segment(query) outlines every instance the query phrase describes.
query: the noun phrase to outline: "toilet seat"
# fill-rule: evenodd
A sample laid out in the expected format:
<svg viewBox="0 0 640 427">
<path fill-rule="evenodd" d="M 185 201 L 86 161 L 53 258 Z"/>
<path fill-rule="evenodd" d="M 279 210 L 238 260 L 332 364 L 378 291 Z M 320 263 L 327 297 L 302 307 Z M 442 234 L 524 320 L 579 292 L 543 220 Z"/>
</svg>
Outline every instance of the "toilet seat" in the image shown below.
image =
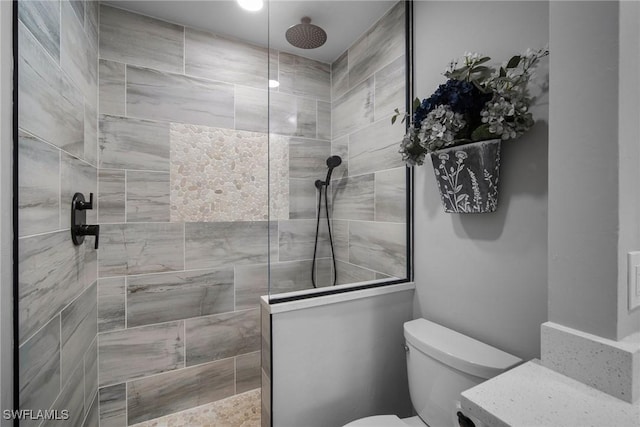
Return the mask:
<svg viewBox="0 0 640 427">
<path fill-rule="evenodd" d="M 347 424 L 343 427 L 416 427 L 421 426 L 428 427 L 417 416 L 405 419 L 401 419 L 394 415 L 381 415 L 377 416 L 373 416 L 359 419 Z"/>
</svg>

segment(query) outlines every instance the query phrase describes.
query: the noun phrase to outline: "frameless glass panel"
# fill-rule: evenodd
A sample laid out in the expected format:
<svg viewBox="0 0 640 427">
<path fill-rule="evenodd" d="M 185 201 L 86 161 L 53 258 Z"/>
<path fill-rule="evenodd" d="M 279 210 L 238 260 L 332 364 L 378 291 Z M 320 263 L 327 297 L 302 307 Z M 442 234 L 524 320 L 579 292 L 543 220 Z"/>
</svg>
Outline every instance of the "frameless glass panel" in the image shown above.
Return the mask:
<svg viewBox="0 0 640 427">
<path fill-rule="evenodd" d="M 390 122 L 396 108 L 403 112 L 407 103 L 407 11 L 404 1 L 273 1 L 269 2 L 270 89 L 269 96 L 270 200 L 270 298 L 291 291 L 336 290 L 355 285 L 408 279 L 407 170 L 398 151 L 405 129 L 404 124 Z"/>
<path fill-rule="evenodd" d="M 259 297 L 267 292 L 268 256 L 268 79 L 267 10 L 247 11 L 235 1 L 18 1 L 18 39 L 19 207 L 19 408 L 29 410 L 65 409 L 72 425 L 110 425 L 130 425 L 248 392 L 242 402 L 259 408 L 260 366 Z M 82 224 L 71 223 L 73 194 L 80 193 L 93 204 L 76 205 L 78 221 L 100 227 L 76 246 L 69 230 Z M 42 420 L 25 420 L 24 425 L 39 425 Z M 241 422 L 260 424 L 255 418 Z"/>
</svg>

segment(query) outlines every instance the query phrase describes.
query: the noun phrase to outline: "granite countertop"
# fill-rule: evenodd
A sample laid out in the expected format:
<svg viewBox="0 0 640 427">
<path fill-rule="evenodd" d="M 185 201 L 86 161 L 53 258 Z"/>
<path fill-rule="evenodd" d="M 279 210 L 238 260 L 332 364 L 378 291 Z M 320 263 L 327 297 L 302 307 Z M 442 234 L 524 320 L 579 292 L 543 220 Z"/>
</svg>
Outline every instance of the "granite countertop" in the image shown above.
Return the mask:
<svg viewBox="0 0 640 427">
<path fill-rule="evenodd" d="M 517 426 L 580 427 L 640 427 L 640 402 L 630 404 L 542 366 L 540 360 L 532 360 L 462 393 L 462 405 L 464 413 L 475 417 L 491 427 Z"/>
</svg>

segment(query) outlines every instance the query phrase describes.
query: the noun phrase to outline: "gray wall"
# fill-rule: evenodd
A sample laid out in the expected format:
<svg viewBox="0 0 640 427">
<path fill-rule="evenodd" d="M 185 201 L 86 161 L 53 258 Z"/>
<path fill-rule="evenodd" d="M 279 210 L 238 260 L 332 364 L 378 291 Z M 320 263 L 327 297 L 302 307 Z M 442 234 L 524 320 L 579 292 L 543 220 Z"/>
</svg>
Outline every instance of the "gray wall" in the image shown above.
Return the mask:
<svg viewBox="0 0 640 427">
<path fill-rule="evenodd" d="M 69 235 L 71 197 L 77 191 L 97 194 L 96 154 L 97 150 L 97 33 L 98 11 L 96 2 L 32 2 L 20 1 L 19 6 L 19 186 L 19 262 L 20 408 L 25 409 L 69 409 L 70 420 L 65 425 L 76 426 L 97 426 L 97 314 L 96 277 L 97 257 L 92 238 L 88 238 L 83 246 L 74 246 Z M 87 213 L 88 223 L 96 223 L 95 210 Z M 21 425 L 35 425 L 40 422 L 24 420 Z"/>
<path fill-rule="evenodd" d="M 636 2 L 620 2 L 620 10 L 619 81 L 619 165 L 619 218 L 618 269 L 618 315 L 617 338 L 620 339 L 640 330 L 640 307 L 630 312 L 628 308 L 627 261 L 626 252 L 640 250 L 640 194 L 637 190 L 637 184 L 640 180 L 640 145 L 638 141 L 640 133 L 640 99 L 635 91 L 627 89 L 640 87 L 640 54 L 627 56 L 626 52 L 640 52 L 640 5 Z"/>
<path fill-rule="evenodd" d="M 627 304 L 627 252 L 640 248 L 637 183 L 638 179 L 638 99 L 634 89 L 638 83 L 638 9 L 636 4 L 621 2 L 552 3 L 550 32 L 554 58 L 551 63 L 551 94 L 550 157 L 549 180 L 555 184 L 550 187 L 549 244 L 549 320 L 610 339 L 620 339 L 640 329 L 640 309 L 629 312 Z M 584 73 L 586 66 L 592 71 Z M 575 114 L 578 105 L 580 114 Z"/>
<path fill-rule="evenodd" d="M 499 204 L 496 213 L 475 215 L 444 214 L 431 165 L 415 168 L 414 236 L 415 240 L 416 316 L 425 317 L 525 359 L 540 356 L 540 324 L 547 320 L 547 138 L 548 101 L 544 95 L 532 110 L 538 122 L 529 133 L 520 139 L 502 144 Z M 416 2 L 414 6 L 415 38 L 415 90 L 421 99 L 429 96 L 445 79 L 441 74 L 451 59 L 457 58 L 467 51 L 484 53 L 499 63 L 528 48 L 542 48 L 549 40 L 549 11 L 547 2 Z M 544 65 L 539 72 L 544 76 Z"/>
<path fill-rule="evenodd" d="M 13 238 L 12 209 L 7 208 L 12 205 L 12 167 L 13 127 L 12 122 L 13 108 L 13 73 L 12 48 L 12 2 L 0 2 L 0 69 L 0 148 L 0 205 L 6 207 L 1 210 L 0 223 L 0 349 L 0 409 L 13 408 L 13 299 L 12 242 Z M 12 421 L 3 418 L 0 422 L 2 426 L 9 426 Z"/>
</svg>

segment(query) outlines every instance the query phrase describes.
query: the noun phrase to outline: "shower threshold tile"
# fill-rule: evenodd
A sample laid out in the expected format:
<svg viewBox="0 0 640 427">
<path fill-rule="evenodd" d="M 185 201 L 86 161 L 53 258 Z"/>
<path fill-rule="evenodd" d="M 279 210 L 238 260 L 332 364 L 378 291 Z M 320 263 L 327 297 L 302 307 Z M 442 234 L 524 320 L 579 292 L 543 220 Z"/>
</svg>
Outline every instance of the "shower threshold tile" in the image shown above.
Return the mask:
<svg viewBox="0 0 640 427">
<path fill-rule="evenodd" d="M 261 393 L 259 388 L 214 402 L 190 409 L 129 426 L 132 427 L 207 427 L 211 426 L 220 427 L 260 427 L 261 423 Z"/>
</svg>

